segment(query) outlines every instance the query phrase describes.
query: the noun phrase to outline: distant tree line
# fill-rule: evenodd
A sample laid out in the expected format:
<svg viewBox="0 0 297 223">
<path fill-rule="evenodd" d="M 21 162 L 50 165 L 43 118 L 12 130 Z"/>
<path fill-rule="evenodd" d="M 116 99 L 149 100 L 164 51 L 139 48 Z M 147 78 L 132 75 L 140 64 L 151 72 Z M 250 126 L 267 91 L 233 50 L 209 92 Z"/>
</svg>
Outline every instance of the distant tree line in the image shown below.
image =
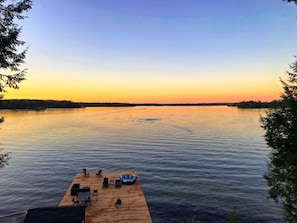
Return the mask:
<svg viewBox="0 0 297 223">
<path fill-rule="evenodd" d="M 274 100 L 270 102 L 252 101 L 244 101 L 237 103 L 231 104 L 231 106 L 235 106 L 239 108 L 278 108 L 282 106 L 283 102 L 280 100 Z"/>
<path fill-rule="evenodd" d="M 86 102 L 84 103 L 80 103 L 82 106 L 87 107 L 130 107 L 135 106 L 135 104 L 125 103 L 109 102 L 111 103 L 101 103 L 97 102 L 99 103 L 93 102 L 95 103 L 90 102 Z"/>
<path fill-rule="evenodd" d="M 40 110 L 44 110 L 48 108 L 79 108 L 84 107 L 79 103 L 77 103 L 69 101 L 45 100 L 31 100 L 24 99 L 20 100 L 0 100 L 0 109 L 25 109 Z"/>
</svg>

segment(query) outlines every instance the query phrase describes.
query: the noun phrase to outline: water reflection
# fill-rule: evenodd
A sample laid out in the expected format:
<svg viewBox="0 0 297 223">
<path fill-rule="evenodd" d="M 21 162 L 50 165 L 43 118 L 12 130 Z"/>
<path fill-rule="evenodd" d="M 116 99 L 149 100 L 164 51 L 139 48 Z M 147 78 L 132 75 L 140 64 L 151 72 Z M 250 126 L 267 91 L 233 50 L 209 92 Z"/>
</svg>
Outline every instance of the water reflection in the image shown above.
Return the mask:
<svg viewBox="0 0 297 223">
<path fill-rule="evenodd" d="M 6 149 L 12 152 L 13 157 L 8 168 L 1 172 L 0 182 L 1 186 L 0 197 L 4 208 L 28 208 L 45 205 L 55 205 L 59 203 L 74 175 L 86 167 L 91 172 L 97 172 L 99 168 L 106 172 L 113 171 L 134 170 L 139 173 L 143 188 L 154 222 L 185 222 L 194 215 L 197 222 L 225 222 L 235 208 L 242 222 L 282 222 L 279 207 L 266 199 L 267 187 L 262 176 L 266 168 L 265 163 L 268 151 L 262 136 L 263 132 L 258 123 L 259 114 L 264 114 L 265 110 L 256 110 L 242 111 L 232 107 L 165 107 L 93 108 L 66 110 L 49 110 L 38 112 L 6 112 L 7 122 L 1 132 L 0 139 Z M 34 190 L 34 197 L 29 195 Z"/>
</svg>

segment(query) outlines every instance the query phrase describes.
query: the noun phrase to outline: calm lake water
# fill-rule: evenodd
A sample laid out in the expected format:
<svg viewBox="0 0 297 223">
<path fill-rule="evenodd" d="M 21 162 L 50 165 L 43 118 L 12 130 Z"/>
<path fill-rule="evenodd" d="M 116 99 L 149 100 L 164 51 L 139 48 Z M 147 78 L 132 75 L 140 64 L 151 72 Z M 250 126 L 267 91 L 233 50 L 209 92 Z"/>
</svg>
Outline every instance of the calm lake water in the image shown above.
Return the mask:
<svg viewBox="0 0 297 223">
<path fill-rule="evenodd" d="M 267 199 L 267 185 L 263 177 L 270 150 L 266 145 L 263 137 L 264 131 L 260 128 L 259 115 L 265 115 L 265 110 L 238 109 L 234 107 L 215 106 L 179 107 L 140 107 L 65 109 L 51 109 L 44 111 L 0 111 L 7 118 L 0 126 L 0 148 L 11 152 L 12 158 L 7 167 L 0 169 L 0 215 L 17 210 L 24 210 L 35 207 L 58 205 L 76 174 L 81 172 L 84 167 L 93 173 L 101 169 L 106 172 L 131 170 L 138 171 L 153 222 L 184 222 L 195 217 L 195 222 L 228 222 L 234 210 L 240 222 L 282 222 L 281 208 L 272 201 Z"/>
</svg>

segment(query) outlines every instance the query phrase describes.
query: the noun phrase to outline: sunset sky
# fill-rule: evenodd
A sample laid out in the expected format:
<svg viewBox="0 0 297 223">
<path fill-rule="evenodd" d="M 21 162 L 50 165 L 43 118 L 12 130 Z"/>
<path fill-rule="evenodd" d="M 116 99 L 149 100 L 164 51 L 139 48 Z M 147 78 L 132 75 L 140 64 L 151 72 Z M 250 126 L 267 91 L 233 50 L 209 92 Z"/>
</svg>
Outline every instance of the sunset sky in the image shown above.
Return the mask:
<svg viewBox="0 0 297 223">
<path fill-rule="evenodd" d="M 7 89 L 4 99 L 41 99 L 70 100 L 78 102 L 119 102 L 142 103 L 190 103 L 213 102 L 236 102 L 244 100 L 258 100 L 267 101 L 278 99 L 282 90 L 279 78 L 284 77 L 297 52 L 297 6 L 278 0 L 159 0 L 35 0 L 32 10 L 27 13 L 29 17 L 21 23 L 23 27 L 21 38 L 30 46 L 24 67 L 28 69 L 27 80 L 21 83 L 19 90 Z"/>
</svg>

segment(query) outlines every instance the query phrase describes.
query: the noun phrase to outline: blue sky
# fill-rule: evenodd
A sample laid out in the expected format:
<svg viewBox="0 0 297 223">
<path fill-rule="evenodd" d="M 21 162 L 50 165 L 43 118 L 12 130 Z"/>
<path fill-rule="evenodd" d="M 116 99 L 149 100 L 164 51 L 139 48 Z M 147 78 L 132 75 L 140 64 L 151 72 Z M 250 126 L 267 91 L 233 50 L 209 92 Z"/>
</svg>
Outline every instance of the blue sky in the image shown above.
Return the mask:
<svg viewBox="0 0 297 223">
<path fill-rule="evenodd" d="M 29 18 L 22 22 L 23 28 L 22 37 L 30 47 L 28 52 L 26 66 L 29 70 L 26 80 L 17 91 L 10 90 L 5 97 L 12 98 L 68 99 L 78 101 L 162 102 L 202 102 L 252 100 L 271 100 L 278 97 L 281 91 L 279 77 L 285 74 L 297 51 L 296 43 L 297 35 L 297 6 L 278 0 L 220 0 L 196 1 L 158 0 L 145 1 L 141 0 L 105 0 L 39 0 L 34 2 L 33 8 L 28 14 Z"/>
</svg>

